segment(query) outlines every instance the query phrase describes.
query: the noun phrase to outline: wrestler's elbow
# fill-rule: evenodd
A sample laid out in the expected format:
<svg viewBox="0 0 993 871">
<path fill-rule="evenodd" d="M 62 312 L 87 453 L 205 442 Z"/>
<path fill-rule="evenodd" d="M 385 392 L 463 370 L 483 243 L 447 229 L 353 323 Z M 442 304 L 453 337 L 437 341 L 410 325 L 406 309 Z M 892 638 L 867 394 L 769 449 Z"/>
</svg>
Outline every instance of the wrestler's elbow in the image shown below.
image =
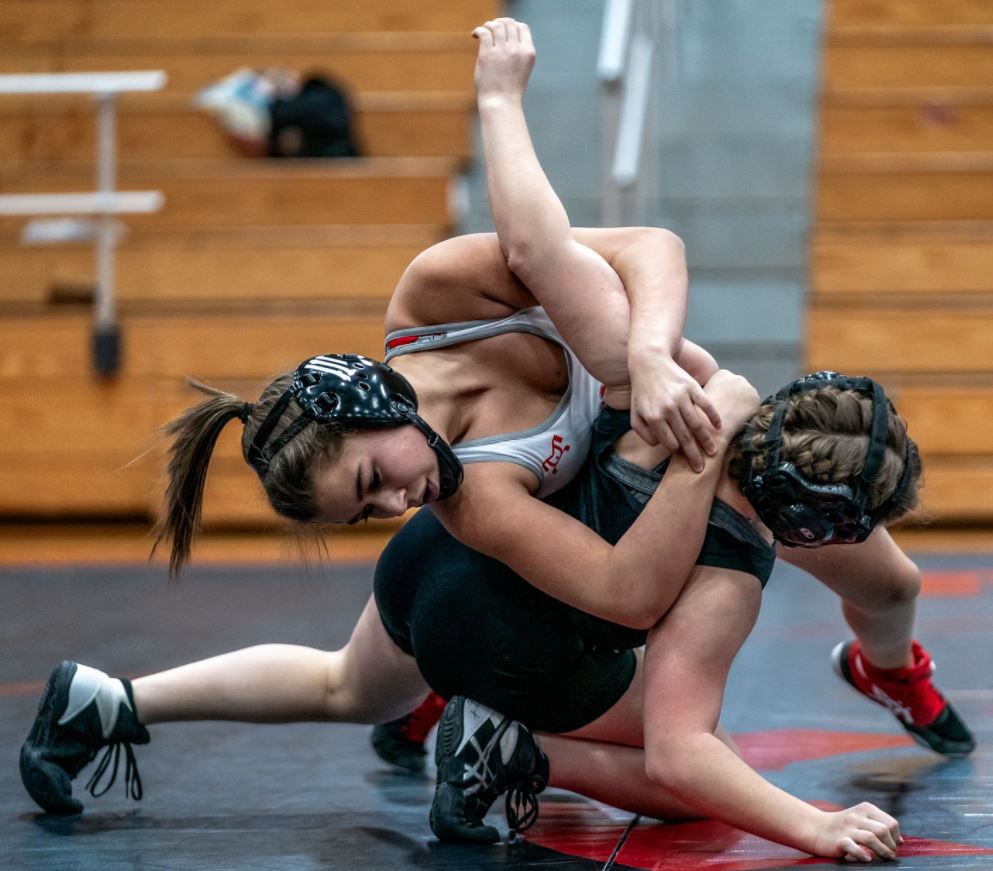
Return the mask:
<svg viewBox="0 0 993 871">
<path fill-rule="evenodd" d="M 640 228 L 640 235 L 647 239 L 651 243 L 662 248 L 668 249 L 671 253 L 685 258 L 685 245 L 681 237 L 669 229 L 656 227 Z"/>
<path fill-rule="evenodd" d="M 650 782 L 678 796 L 685 792 L 690 774 L 688 770 L 687 755 L 679 752 L 678 742 L 663 742 L 656 739 L 647 743 L 645 749 L 645 775 Z"/>
<path fill-rule="evenodd" d="M 651 595 L 641 591 L 636 592 L 632 591 L 629 595 L 619 596 L 613 606 L 614 613 L 607 619 L 632 629 L 646 631 L 651 630 L 662 618 L 671 605 L 671 601 L 667 598 L 663 599 L 655 595 Z"/>
<path fill-rule="evenodd" d="M 523 282 L 527 285 L 532 280 L 538 267 L 539 248 L 534 244 L 534 240 L 527 233 L 518 231 L 501 236 L 501 247 L 509 269 Z"/>
<path fill-rule="evenodd" d="M 715 771 L 710 753 L 714 737 L 708 733 L 682 727 L 671 721 L 665 731 L 656 731 L 646 739 L 645 754 L 645 774 L 649 781 L 689 805 L 694 806 L 711 781 Z"/>
</svg>

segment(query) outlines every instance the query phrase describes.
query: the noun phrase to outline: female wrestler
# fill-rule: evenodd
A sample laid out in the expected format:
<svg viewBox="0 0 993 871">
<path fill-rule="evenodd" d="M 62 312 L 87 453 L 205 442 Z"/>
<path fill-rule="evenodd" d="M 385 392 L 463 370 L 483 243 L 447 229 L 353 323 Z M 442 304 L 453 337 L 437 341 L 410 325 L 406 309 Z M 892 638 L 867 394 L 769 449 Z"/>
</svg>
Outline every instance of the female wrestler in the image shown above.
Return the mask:
<svg viewBox="0 0 993 871">
<path fill-rule="evenodd" d="M 535 55 L 527 27 L 507 18 L 488 23 L 473 34 L 480 40 L 476 77 L 491 204 L 501 245 L 515 271 L 537 294 L 548 311 L 582 311 L 581 290 L 603 286 L 604 274 L 594 259 L 575 251 L 567 233 L 568 221 L 532 150 L 521 103 Z M 792 562 L 813 572 L 843 596 L 846 616 L 860 640 L 839 645 L 833 655 L 837 672 L 859 691 L 892 709 L 915 739 L 938 752 L 954 755 L 970 752 L 974 744 L 971 734 L 930 682 L 931 659 L 911 638 L 917 584 L 916 571 L 882 528 L 859 547 L 820 551 L 788 549 L 784 555 Z M 753 505 L 781 542 L 792 545 L 804 542 L 798 531 L 818 540 L 818 497 L 794 491 L 793 468 L 786 469 L 777 485 L 767 469 L 777 465 L 769 452 L 762 487 L 743 486 Z M 445 804 L 452 804 L 455 786 L 465 790 L 464 772 L 478 759 L 458 759 L 454 750 L 471 726 L 452 708 L 439 740 L 439 791 L 432 814 L 445 822 Z M 666 759 L 662 771 L 678 771 L 680 754 L 673 736 L 692 728 L 695 711 L 673 716 L 671 698 L 687 696 L 684 685 L 668 684 L 674 693 L 651 696 L 655 706 L 667 702 L 658 715 L 668 728 L 665 744 L 645 756 Z M 687 683 L 697 689 L 697 702 L 714 710 L 714 697 L 724 686 L 711 675 Z M 592 336 L 581 331 L 590 322 L 577 317 L 568 338 L 581 357 Z M 701 783 L 695 761 L 687 773 L 697 786 L 693 794 L 698 808 L 700 795 L 716 794 L 718 783 Z M 667 651 L 684 649 L 669 630 L 661 673 L 663 683 L 673 672 Z M 861 445 L 848 461 L 863 462 L 863 476 L 868 475 L 873 451 Z M 826 455 L 812 463 L 807 444 L 804 476 L 821 478 L 816 465 L 827 466 Z M 824 429 L 824 419 L 809 418 L 807 438 Z M 803 509 L 789 516 L 787 490 Z M 699 657 L 687 656 L 687 668 L 697 667 L 706 658 L 698 648 Z M 777 488 L 778 509 L 762 500 Z M 706 642 L 730 642 L 717 631 Z M 732 460 L 732 476 L 741 481 L 741 471 Z M 680 602 L 660 625 L 670 625 Z M 507 699 L 496 706 L 505 712 L 514 704 Z M 774 443 L 775 418 L 766 439 Z M 816 415 L 840 412 L 821 406 Z M 464 816 L 481 821 L 479 810 Z M 658 723 L 645 708 L 646 722 Z M 468 779 L 472 789 L 486 789 Z M 563 331 L 572 327 L 561 317 Z M 798 407 L 783 413 L 799 414 Z M 436 677 L 433 686 L 445 685 Z"/>
<path fill-rule="evenodd" d="M 475 31 L 480 44 L 476 81 L 491 204 L 501 246 L 515 272 L 538 296 L 582 361 L 601 352 L 598 332 L 604 320 L 588 316 L 610 284 L 597 269 L 597 261 L 568 238 L 568 217 L 541 169 L 530 141 L 522 106 L 523 96 L 534 60 L 534 49 L 527 26 L 503 18 Z M 953 710 L 930 686 L 931 659 L 912 639 L 919 580 L 916 569 L 882 529 L 868 546 L 824 552 L 781 547 L 779 556 L 817 576 L 842 597 L 845 616 L 859 640 L 838 645 L 833 657 L 836 670 L 860 692 L 892 710 L 916 740 L 938 752 L 953 755 L 972 750 L 973 741 Z M 655 299 L 645 300 L 634 286 L 629 287 L 632 339 L 647 348 L 654 338 Z M 395 742 L 402 738 L 406 717 L 381 733 L 381 739 L 395 741 L 389 752 L 399 752 Z M 638 360 L 629 359 L 632 382 L 637 386 L 641 369 Z M 416 758 L 418 748 L 399 744 L 399 750 Z M 669 336 L 661 335 L 661 348 L 671 347 Z"/>
<path fill-rule="evenodd" d="M 426 689 L 414 663 L 386 634 L 374 603 L 369 604 L 347 648 L 335 654 L 275 647 L 251 649 L 136 681 L 134 687 L 70 665 L 56 670 L 26 749 L 25 782 L 40 803 L 54 810 L 79 810 L 69 795 L 68 774 L 74 775 L 101 744 L 148 740 L 134 709 L 144 724 L 171 719 L 207 718 L 265 720 L 314 719 L 381 719 L 400 710 Z M 320 445 L 314 466 L 300 456 L 307 432 L 321 427 L 300 423 L 304 407 L 316 418 L 335 410 L 325 406 L 329 391 L 320 388 L 326 375 L 355 406 L 340 410 L 361 422 L 363 384 L 375 390 L 381 373 L 370 365 L 364 379 L 354 360 L 319 358 L 299 371 L 299 381 L 265 433 L 270 411 L 288 392 L 281 386 L 250 410 L 234 398 L 215 397 L 187 416 L 179 431 L 178 451 L 199 454 L 198 461 L 174 466 L 177 499 L 188 485 L 186 508 L 194 516 L 198 489 L 206 463 L 203 448 L 224 422 L 242 414 L 246 419 L 245 453 L 268 482 L 277 463 L 282 463 L 306 477 L 313 470 L 311 505 L 323 519 L 354 519 L 367 511 L 399 512 L 407 503 L 406 490 L 414 491 L 414 502 L 443 493 L 443 449 L 437 440 L 430 441 L 400 420 L 422 425 L 410 406 L 411 395 L 390 428 L 348 436 L 334 461 Z M 573 538 L 583 560 L 560 566 L 560 573 L 550 581 L 592 615 L 646 630 L 667 610 L 679 589 L 641 589 L 669 583 L 681 566 L 692 566 L 698 546 L 687 556 L 674 545 L 667 553 L 667 571 L 652 570 L 647 586 L 644 576 L 658 550 L 659 535 L 651 526 L 665 519 L 680 520 L 660 509 L 657 495 L 613 549 L 582 532 Z M 734 791 L 757 792 L 770 800 L 757 817 L 721 807 L 716 812 L 753 830 L 822 854 L 864 856 L 866 846 L 878 855 L 890 855 L 895 845 L 895 823 L 876 809 L 863 805 L 846 814 L 824 814 L 780 794 L 754 774 L 738 778 Z M 633 738 L 632 747 L 596 745 L 618 757 L 624 786 L 614 794 L 615 802 L 667 816 L 686 812 L 686 804 L 645 781 L 645 759 L 638 750 L 640 726 L 620 725 L 639 706 L 632 655 L 621 657 L 617 680 L 606 682 L 604 691 L 622 700 L 589 724 L 589 737 L 605 738 L 610 731 Z M 720 375 L 707 387 L 730 429 L 744 417 L 741 406 L 747 392 L 730 376 Z M 682 482 L 687 495 L 694 495 L 693 485 L 711 475 L 710 488 L 717 482 L 712 458 L 705 459 L 703 475 L 693 477 L 680 457 L 675 457 L 658 491 L 662 493 L 674 479 Z M 450 409 L 448 420 L 437 397 L 433 412 L 446 422 L 445 435 L 457 435 L 479 421 L 461 409 Z M 551 747 L 554 779 L 559 757 L 564 781 L 570 781 L 568 756 L 590 751 L 575 739 L 549 739 L 552 745 L 571 741 L 570 749 Z M 459 375 L 469 357 L 451 357 L 458 345 L 405 359 L 424 360 L 436 355 L 446 374 Z M 895 422 L 890 473 L 906 469 L 907 443 Z M 584 570 L 584 583 L 570 591 L 563 576 L 570 567 Z M 880 508 L 893 497 L 897 485 L 891 480 L 879 485 Z M 429 386 L 428 369 L 408 366 L 407 371 Z M 484 348 L 508 337 L 500 334 L 465 346 Z M 558 516 L 566 538 L 578 531 L 564 515 Z M 493 364 L 481 351 L 473 363 L 485 367 Z M 525 392 L 513 381 L 511 392 L 518 403 Z M 642 771 L 641 779 L 626 777 L 633 763 Z M 385 423 L 380 411 L 365 409 L 376 423 Z M 774 821 L 785 811 L 804 820 Z M 720 448 L 728 444 L 727 431 L 714 437 Z M 113 711 L 115 722 L 100 720 L 100 711 Z M 542 346 L 518 342 L 518 348 L 535 352 Z M 536 330 L 542 326 L 529 315 L 525 327 Z M 697 570 L 693 577 L 711 577 L 713 569 Z M 458 388 L 467 382 L 456 377 L 449 385 Z M 492 298 L 486 300 L 487 315 L 495 309 Z M 336 381 L 343 368 L 351 370 L 345 379 Z M 905 505 L 894 503 L 887 508 L 899 512 Z M 550 516 L 541 511 L 533 516 L 542 521 Z M 850 480 L 852 469 L 838 471 Z M 482 417 L 482 406 L 469 406 Z M 419 409 L 429 418 L 428 404 Z M 694 802 L 710 810 L 703 799 Z"/>
</svg>

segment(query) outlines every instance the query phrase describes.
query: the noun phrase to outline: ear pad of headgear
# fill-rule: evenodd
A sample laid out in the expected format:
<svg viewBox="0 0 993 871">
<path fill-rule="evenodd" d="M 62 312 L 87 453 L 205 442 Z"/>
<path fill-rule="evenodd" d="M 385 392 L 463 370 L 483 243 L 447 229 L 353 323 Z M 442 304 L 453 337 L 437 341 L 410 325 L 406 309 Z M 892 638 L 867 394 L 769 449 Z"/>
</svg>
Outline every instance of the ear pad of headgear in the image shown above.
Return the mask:
<svg viewBox="0 0 993 871">
<path fill-rule="evenodd" d="M 852 543 L 864 540 L 872 531 L 874 524 L 871 517 L 865 513 L 850 487 L 843 484 L 823 484 L 809 481 L 789 463 L 783 463 L 770 474 L 760 473 L 751 478 L 749 499 L 761 519 L 779 541 L 788 546 L 812 548 L 831 543 Z"/>
</svg>

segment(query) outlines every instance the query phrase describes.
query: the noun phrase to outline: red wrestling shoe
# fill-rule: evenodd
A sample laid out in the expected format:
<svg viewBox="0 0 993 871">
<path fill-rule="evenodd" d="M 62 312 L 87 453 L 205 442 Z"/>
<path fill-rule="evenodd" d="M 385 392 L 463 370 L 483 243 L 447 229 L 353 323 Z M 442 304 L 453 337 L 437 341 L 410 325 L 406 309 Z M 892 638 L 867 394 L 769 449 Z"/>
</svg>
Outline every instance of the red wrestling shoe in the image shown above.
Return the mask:
<svg viewBox="0 0 993 871">
<path fill-rule="evenodd" d="M 942 755 L 959 756 L 969 754 L 975 747 L 974 737 L 952 706 L 935 687 L 931 679 L 935 667 L 929 655 L 916 640 L 912 646 L 914 664 L 908 668 L 894 669 L 879 669 L 864 659 L 859 641 L 853 640 L 837 645 L 832 652 L 832 662 L 835 672 L 858 692 L 890 710 L 916 742 Z"/>
<path fill-rule="evenodd" d="M 412 773 L 419 773 L 424 770 L 426 755 L 425 742 L 430 731 L 438 721 L 447 702 L 436 694 L 432 692 L 413 712 L 395 720 L 374 727 L 371 736 L 371 744 L 377 755 L 386 762 Z"/>
</svg>

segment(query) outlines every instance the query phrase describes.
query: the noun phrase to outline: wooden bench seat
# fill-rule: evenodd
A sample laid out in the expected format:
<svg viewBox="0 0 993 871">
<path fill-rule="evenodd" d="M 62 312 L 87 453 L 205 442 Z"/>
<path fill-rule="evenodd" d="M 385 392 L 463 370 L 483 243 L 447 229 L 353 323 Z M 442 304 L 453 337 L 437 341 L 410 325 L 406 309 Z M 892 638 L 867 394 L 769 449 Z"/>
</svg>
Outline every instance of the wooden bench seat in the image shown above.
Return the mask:
<svg viewBox="0 0 993 871">
<path fill-rule="evenodd" d="M 256 227 L 212 227 L 193 230 L 136 231 L 127 235 L 118 250 L 116 261 L 115 294 L 125 314 L 150 303 L 201 307 L 206 304 L 261 305 L 340 299 L 387 301 L 407 264 L 421 251 L 445 237 L 443 228 L 431 225 L 372 226 Z M 0 238 L 0 302 L 40 307 L 55 302 L 86 301 L 94 280 L 94 257 L 90 245 L 71 245 L 23 247 L 9 234 Z"/>
<path fill-rule="evenodd" d="M 377 158 L 349 160 L 262 161 L 235 158 L 222 161 L 123 161 L 119 167 L 118 184 L 122 189 L 154 189 L 162 191 L 167 202 L 161 212 L 148 216 L 136 216 L 128 220 L 128 226 L 186 228 L 222 225 L 368 224 L 373 223 L 451 225 L 449 191 L 453 162 L 445 158 Z M 45 165 L 0 163 L 0 192 L 19 193 L 53 190 L 71 191 L 92 189 L 92 165 L 63 163 Z M 8 230 L 20 223 L 8 218 L 0 226 Z"/>
<path fill-rule="evenodd" d="M 372 157 L 435 156 L 467 161 L 471 151 L 471 123 L 475 106 L 464 94 L 436 92 L 422 94 L 385 92 L 360 95 L 355 99 L 355 134 L 364 155 Z M 142 100 L 122 100 L 118 128 L 118 155 L 124 159 L 226 158 L 238 154 L 214 119 L 191 105 L 188 100 L 169 93 Z M 0 151 L 6 161 L 83 161 L 95 154 L 94 113 L 91 104 L 78 100 L 34 100 L 29 103 L 20 99 L 0 99 Z"/>
<path fill-rule="evenodd" d="M 926 457 L 988 457 L 993 468 L 993 427 L 989 426 L 993 418 L 993 379 L 985 378 L 972 383 L 937 381 L 921 384 L 896 384 L 889 391 L 899 412 L 908 420 L 911 434 Z"/>
<path fill-rule="evenodd" d="M 807 365 L 811 370 L 830 369 L 850 372 L 936 374 L 993 373 L 993 307 L 981 304 L 964 305 L 956 307 L 916 305 L 897 299 L 889 303 L 870 304 L 825 305 L 814 301 L 808 313 Z"/>
<path fill-rule="evenodd" d="M 0 32 L 6 39 L 26 42 L 71 39 L 189 38 L 205 34 L 244 35 L 263 34 L 289 36 L 379 31 L 471 33 L 472 28 L 502 13 L 500 0 L 462 0 L 439 3 L 413 3 L 408 0 L 363 0 L 359 2 L 314 3 L 310 0 L 285 0 L 279 3 L 247 2 L 243 0 L 170 0 L 166 4 L 158 0 L 5 0 L 0 6 Z"/>
<path fill-rule="evenodd" d="M 825 156 L 867 153 L 976 152 L 989 153 L 993 147 L 993 89 L 983 99 L 943 101 L 920 96 L 914 101 L 904 101 L 901 105 L 846 101 L 843 95 L 827 97 L 820 113 L 820 152 Z"/>
<path fill-rule="evenodd" d="M 180 381 L 187 375 L 210 379 L 263 379 L 290 367 L 309 355 L 333 351 L 362 353 L 381 358 L 383 350 L 383 305 L 368 313 L 357 313 L 354 307 L 310 304 L 298 313 L 268 312 L 161 314 L 135 315 L 123 320 L 122 377 L 135 376 Z M 90 373 L 90 319 L 87 312 L 67 314 L 9 316 L 1 320 L 4 340 L 0 345 L 0 378 L 50 378 L 67 380 L 67 373 Z"/>
<path fill-rule="evenodd" d="M 8 411 L 0 420 L 0 441 L 4 444 L 5 462 L 0 469 L 0 516 L 79 517 L 154 517 L 160 507 L 164 450 L 160 427 L 201 398 L 183 380 L 191 374 L 252 401 L 270 378 L 313 354 L 331 351 L 353 351 L 382 357 L 382 312 L 362 316 L 327 306 L 299 314 L 194 315 L 129 317 L 123 320 L 124 361 L 120 377 L 106 383 L 92 376 L 89 361 L 89 317 L 79 314 L 28 318 L 4 317 L 0 323 L 5 340 L 0 351 L 0 402 Z M 260 493 L 259 484 L 241 457 L 240 426 L 233 424 L 220 436 L 207 484 L 204 519 L 207 526 L 272 526 L 280 524 Z"/>
<path fill-rule="evenodd" d="M 924 517 L 934 524 L 979 523 L 987 525 L 993 514 L 993 463 L 989 457 L 973 459 L 961 459 L 947 460 L 939 458 L 932 462 L 925 461 L 925 485 L 921 492 Z"/>
<path fill-rule="evenodd" d="M 993 219 L 993 152 L 974 155 L 965 154 L 889 155 L 860 155 L 825 157 L 820 161 L 816 199 L 816 216 L 818 221 L 976 221 Z"/>
<path fill-rule="evenodd" d="M 993 82 L 993 57 L 987 36 L 981 38 L 974 36 L 958 42 L 950 38 L 938 42 L 932 34 L 923 35 L 913 40 L 908 39 L 896 41 L 884 34 L 871 41 L 860 34 L 850 38 L 830 34 L 824 44 L 822 66 L 823 87 L 829 91 L 854 90 L 865 88 L 901 91 L 928 88 L 973 87 L 979 82 Z"/>
<path fill-rule="evenodd" d="M 190 98 L 205 86 L 242 67 L 262 68 L 276 66 L 307 73 L 319 72 L 341 81 L 351 91 L 436 91 L 472 94 L 476 44 L 467 31 L 463 34 L 347 34 L 322 36 L 272 37 L 268 36 L 226 38 L 218 36 L 170 40 L 120 40 L 37 43 L 20 43 L 0 40 L 0 72 L 72 72 L 138 70 L 164 70 L 168 76 L 167 92 Z"/>
<path fill-rule="evenodd" d="M 831 0 L 826 6 L 827 14 L 827 28 L 832 32 L 843 30 L 888 30 L 894 28 L 935 30 L 969 26 L 993 26 L 993 6 L 986 0 L 901 0 L 897 3 L 878 0 Z"/>
<path fill-rule="evenodd" d="M 944 296 L 960 294 L 993 294 L 993 224 L 971 223 L 954 224 L 942 223 L 931 225 L 820 225 L 814 229 L 811 251 L 811 280 L 813 292 L 817 297 L 846 298 L 868 294 L 882 294 L 894 296 L 939 294 Z"/>
<path fill-rule="evenodd" d="M 70 386 L 45 385 L 48 389 L 42 392 L 28 382 L 0 381 L 0 398 L 12 411 L 0 424 L 6 452 L 6 465 L 0 472 L 0 516 L 126 516 L 155 517 L 161 508 L 167 443 L 161 431 L 164 424 L 202 397 L 177 381 L 129 376 L 109 385 L 94 383 L 83 376 Z M 232 422 L 218 441 L 206 490 L 205 521 L 213 525 L 249 524 L 273 526 L 278 522 L 266 503 L 256 478 L 241 458 L 241 426 Z M 253 400 L 260 385 L 229 382 L 223 386 Z"/>
</svg>

